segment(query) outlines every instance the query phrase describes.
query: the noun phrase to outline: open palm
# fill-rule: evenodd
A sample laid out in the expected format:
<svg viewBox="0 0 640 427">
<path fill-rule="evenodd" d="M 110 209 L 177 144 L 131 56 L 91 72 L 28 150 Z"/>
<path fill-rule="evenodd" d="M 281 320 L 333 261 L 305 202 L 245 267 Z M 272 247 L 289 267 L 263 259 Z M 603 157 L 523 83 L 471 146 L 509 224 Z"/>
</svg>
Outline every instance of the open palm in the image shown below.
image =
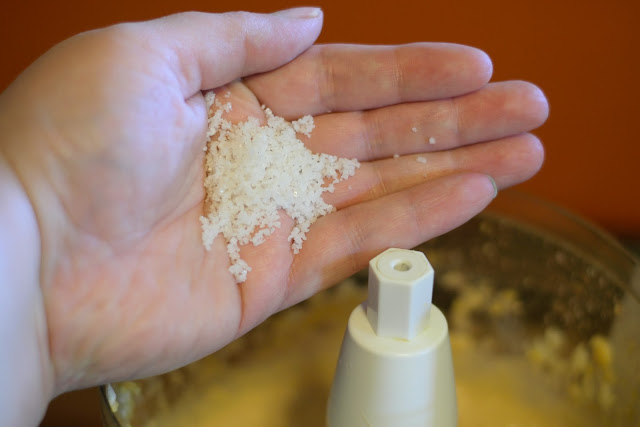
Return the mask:
<svg viewBox="0 0 640 427">
<path fill-rule="evenodd" d="M 31 67 L 6 93 L 2 102 L 22 105 L 8 113 L 13 126 L 30 125 L 21 145 L 6 150 L 31 200 L 40 226 L 42 253 L 41 283 L 57 391 L 166 371 L 206 355 L 249 330 L 270 315 L 305 298 L 362 268 L 372 256 L 389 247 L 411 247 L 458 226 L 483 209 L 495 195 L 489 174 L 501 188 L 530 178 L 541 165 L 543 154 L 539 141 L 527 132 L 542 124 L 548 112 L 545 98 L 535 86 L 522 82 L 488 83 L 492 67 L 486 55 L 472 48 L 443 44 L 417 44 L 394 47 L 334 45 L 312 46 L 321 26 L 321 17 L 292 18 L 282 15 L 227 14 L 223 15 L 185 14 L 145 23 L 123 25 L 81 35 L 55 48 Z M 262 115 L 261 103 L 291 121 L 307 114 L 315 115 L 316 127 L 310 139 L 300 137 L 312 151 L 359 159 L 362 165 L 354 177 L 337 185 L 335 193 L 325 193 L 325 200 L 338 210 L 314 223 L 299 254 L 293 256 L 287 239 L 293 222 L 282 215 L 282 227 L 262 245 L 242 247 L 241 254 L 252 268 L 245 283 L 237 285 L 228 270 L 229 261 L 221 235 L 208 252 L 202 245 L 199 218 L 203 213 L 203 167 L 206 114 L 202 91 L 215 88 L 220 94 L 230 90 L 233 120 Z"/>
</svg>

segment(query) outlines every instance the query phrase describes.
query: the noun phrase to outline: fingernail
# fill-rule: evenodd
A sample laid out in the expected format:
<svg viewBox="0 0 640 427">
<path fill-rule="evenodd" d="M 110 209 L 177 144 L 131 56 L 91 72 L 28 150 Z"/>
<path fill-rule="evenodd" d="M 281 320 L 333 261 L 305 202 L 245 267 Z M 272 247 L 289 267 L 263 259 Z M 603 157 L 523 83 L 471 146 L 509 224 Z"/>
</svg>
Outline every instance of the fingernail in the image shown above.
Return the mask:
<svg viewBox="0 0 640 427">
<path fill-rule="evenodd" d="M 302 19 L 309 19 L 316 18 L 320 16 L 322 12 L 320 8 L 314 7 L 300 7 L 298 8 L 293 8 L 274 12 L 274 15 L 282 16 L 287 18 Z"/>
<path fill-rule="evenodd" d="M 485 175 L 488 177 L 492 184 L 494 191 L 494 193 L 493 198 L 497 197 L 498 191 L 498 187 L 495 180 L 494 180 L 492 176 L 488 175 Z"/>
</svg>

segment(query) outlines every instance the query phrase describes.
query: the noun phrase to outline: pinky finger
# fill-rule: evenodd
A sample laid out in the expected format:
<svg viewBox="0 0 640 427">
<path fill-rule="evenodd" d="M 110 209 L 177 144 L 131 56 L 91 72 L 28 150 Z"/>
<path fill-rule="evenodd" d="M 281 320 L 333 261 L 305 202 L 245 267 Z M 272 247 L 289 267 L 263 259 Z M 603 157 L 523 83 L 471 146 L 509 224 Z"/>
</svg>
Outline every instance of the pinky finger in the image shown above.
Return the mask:
<svg viewBox="0 0 640 427">
<path fill-rule="evenodd" d="M 309 232 L 307 241 L 302 250 L 295 258 L 289 279 L 287 296 L 283 306 L 292 305 L 362 269 L 377 254 L 390 247 L 411 248 L 427 240 L 447 232 L 464 223 L 483 210 L 495 196 L 497 188 L 489 176 L 477 173 L 463 173 L 442 177 L 384 197 L 351 206 L 319 219 Z"/>
</svg>

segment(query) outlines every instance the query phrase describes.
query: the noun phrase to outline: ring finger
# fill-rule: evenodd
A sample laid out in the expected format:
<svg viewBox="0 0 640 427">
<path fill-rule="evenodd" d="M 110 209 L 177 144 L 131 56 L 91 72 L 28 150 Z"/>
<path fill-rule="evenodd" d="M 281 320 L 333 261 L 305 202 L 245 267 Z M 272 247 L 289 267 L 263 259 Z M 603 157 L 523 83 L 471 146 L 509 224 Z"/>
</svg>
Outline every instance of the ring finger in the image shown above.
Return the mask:
<svg viewBox="0 0 640 427">
<path fill-rule="evenodd" d="M 325 193 L 325 201 L 340 209 L 359 203 L 379 198 L 443 176 L 466 171 L 483 173 L 491 176 L 495 181 L 499 189 L 508 187 L 524 181 L 532 176 L 539 170 L 544 157 L 542 145 L 536 137 L 530 134 L 522 134 L 495 141 L 478 144 L 447 151 L 415 154 L 363 163 L 354 176 L 348 180 L 336 185 L 334 193 Z"/>
</svg>

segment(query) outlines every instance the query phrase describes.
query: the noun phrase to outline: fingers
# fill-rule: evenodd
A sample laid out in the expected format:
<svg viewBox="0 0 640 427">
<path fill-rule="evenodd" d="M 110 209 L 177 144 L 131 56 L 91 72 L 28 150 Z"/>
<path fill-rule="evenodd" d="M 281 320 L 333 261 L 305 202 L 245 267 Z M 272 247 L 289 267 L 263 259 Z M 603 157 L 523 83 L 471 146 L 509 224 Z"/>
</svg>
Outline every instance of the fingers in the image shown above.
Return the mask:
<svg viewBox="0 0 640 427">
<path fill-rule="evenodd" d="M 247 78 L 245 82 L 260 100 L 269 100 L 269 107 L 278 115 L 291 119 L 308 114 L 315 115 L 335 111 L 345 111 L 369 109 L 406 102 L 420 101 L 453 97 L 479 89 L 489 80 L 493 66 L 485 53 L 471 47 L 440 43 L 421 43 L 401 46 L 373 46 L 333 45 L 315 46 L 307 51 L 293 62 L 271 73 Z"/>
<path fill-rule="evenodd" d="M 355 176 L 344 182 L 336 185 L 334 193 L 325 193 L 324 200 L 339 209 L 392 194 L 434 179 L 466 171 L 471 171 L 491 175 L 500 189 L 515 185 L 528 179 L 538 171 L 542 164 L 544 156 L 542 145 L 536 137 L 530 134 L 522 134 L 496 141 L 478 144 L 448 151 L 411 155 L 365 163 L 362 163 Z"/>
<path fill-rule="evenodd" d="M 219 14 L 198 13 L 194 12 L 178 14 L 140 24 L 149 31 L 149 36 L 154 48 L 167 58 L 186 98 L 202 89 L 211 89 L 230 82 L 240 77 L 274 69 L 290 61 L 310 46 L 320 33 L 322 22 L 322 14 L 319 8 L 298 8 L 271 14 L 258 14 L 242 12 Z"/>
<path fill-rule="evenodd" d="M 440 178 L 385 197 L 352 206 L 319 219 L 310 230 L 307 241 L 298 255 L 294 258 L 290 276 L 288 294 L 283 306 L 291 305 L 336 282 L 362 269 L 371 258 L 389 247 L 410 248 L 462 224 L 481 211 L 494 197 L 494 186 L 485 174 L 466 173 Z"/>
<path fill-rule="evenodd" d="M 391 157 L 395 154 L 407 154 L 446 150 L 482 141 L 498 139 L 530 131 L 542 125 L 548 116 L 548 106 L 544 95 L 539 88 L 527 82 L 513 81 L 490 84 L 474 93 L 451 99 L 428 102 L 404 104 L 362 112 L 354 112 L 324 115 L 315 118 L 316 127 L 310 139 L 305 140 L 305 144 L 314 152 L 323 152 L 344 157 L 371 160 Z"/>
</svg>

